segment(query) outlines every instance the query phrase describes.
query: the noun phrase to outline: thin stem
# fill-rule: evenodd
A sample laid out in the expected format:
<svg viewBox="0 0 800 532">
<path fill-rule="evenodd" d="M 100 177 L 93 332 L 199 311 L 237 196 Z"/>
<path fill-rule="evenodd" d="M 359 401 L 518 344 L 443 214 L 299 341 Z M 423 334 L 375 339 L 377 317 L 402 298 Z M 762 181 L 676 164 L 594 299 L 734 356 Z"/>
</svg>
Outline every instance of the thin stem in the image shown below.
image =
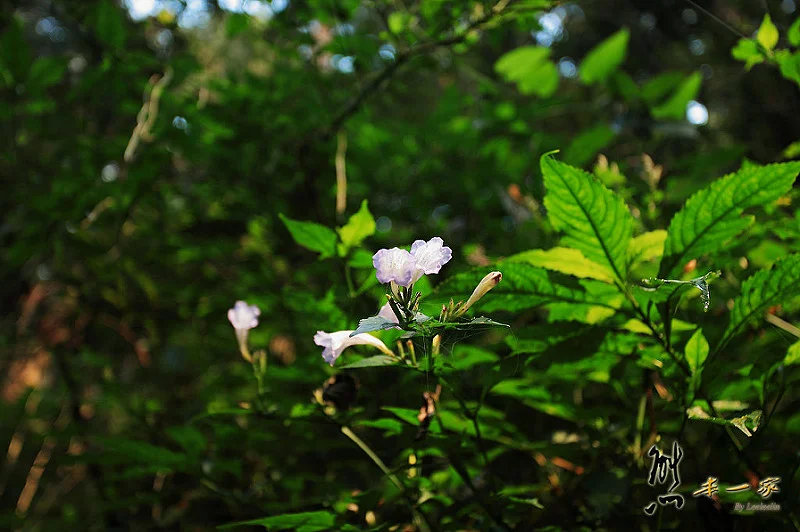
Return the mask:
<svg viewBox="0 0 800 532">
<path fill-rule="evenodd" d="M 341 425 L 341 432 L 347 436 L 352 441 L 373 461 L 401 492 L 408 502 L 415 520 L 420 529 L 426 532 L 430 532 L 430 526 L 424 514 L 415 506 L 413 502 L 408 496 L 405 485 L 398 478 L 385 464 L 376 453 L 347 426 Z"/>
</svg>

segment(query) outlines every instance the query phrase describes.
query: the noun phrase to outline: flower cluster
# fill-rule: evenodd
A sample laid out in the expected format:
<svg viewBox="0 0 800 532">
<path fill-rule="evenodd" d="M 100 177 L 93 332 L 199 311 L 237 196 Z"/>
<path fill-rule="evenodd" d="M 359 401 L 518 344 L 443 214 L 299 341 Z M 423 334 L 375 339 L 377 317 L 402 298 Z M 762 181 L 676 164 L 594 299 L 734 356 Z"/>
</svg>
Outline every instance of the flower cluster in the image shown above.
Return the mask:
<svg viewBox="0 0 800 532">
<path fill-rule="evenodd" d="M 443 265 L 450 261 L 452 254 L 452 249 L 444 245 L 442 238 L 434 237 L 427 242 L 417 239 L 412 245 L 410 252 L 399 248 L 381 249 L 373 256 L 373 265 L 376 270 L 376 277 L 382 284 L 393 283 L 402 287 L 409 287 L 419 280 L 423 275 L 437 274 Z"/>
</svg>

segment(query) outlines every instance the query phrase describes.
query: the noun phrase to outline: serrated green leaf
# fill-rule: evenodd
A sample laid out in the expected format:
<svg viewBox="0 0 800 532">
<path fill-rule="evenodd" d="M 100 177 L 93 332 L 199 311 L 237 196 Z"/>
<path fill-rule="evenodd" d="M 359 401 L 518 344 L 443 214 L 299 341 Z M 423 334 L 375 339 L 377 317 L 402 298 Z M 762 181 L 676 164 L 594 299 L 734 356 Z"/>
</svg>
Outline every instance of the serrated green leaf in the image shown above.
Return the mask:
<svg viewBox="0 0 800 532">
<path fill-rule="evenodd" d="M 791 45 L 796 47 L 800 47 L 800 17 L 798 17 L 792 24 L 788 30 L 787 35 L 788 40 Z"/>
<path fill-rule="evenodd" d="M 556 271 L 580 278 L 594 279 L 611 283 L 613 278 L 607 269 L 588 259 L 577 249 L 558 247 L 547 250 L 530 250 L 511 256 L 505 260 L 515 262 L 523 262 L 547 269 L 552 271 Z"/>
<path fill-rule="evenodd" d="M 628 248 L 628 254 L 629 268 L 631 269 L 640 264 L 659 258 L 663 255 L 664 247 L 667 236 L 667 231 L 663 230 L 654 230 L 637 236 L 632 239 Z"/>
<path fill-rule="evenodd" d="M 597 153 L 609 145 L 616 136 L 616 132 L 608 126 L 603 124 L 594 127 L 584 131 L 577 135 L 567 147 L 564 151 L 564 161 L 569 164 L 581 167 L 593 159 Z"/>
<path fill-rule="evenodd" d="M 545 306 L 552 312 L 560 313 L 564 319 L 587 320 L 594 309 L 601 308 L 612 314 L 621 306 L 623 298 L 616 288 L 605 283 L 588 280 L 580 281 L 577 287 L 568 287 L 553 282 L 547 270 L 524 263 L 503 261 L 497 267 L 504 273 L 503 281 L 476 304 L 484 311 L 491 312 L 500 310 L 510 312 Z M 429 303 L 441 305 L 452 299 L 461 301 L 492 268 L 482 268 L 473 271 L 455 275 L 439 285 L 436 291 L 429 299 Z M 570 314 L 564 315 L 568 309 Z"/>
<path fill-rule="evenodd" d="M 765 205 L 776 200 L 790 190 L 800 169 L 800 161 L 762 166 L 754 166 L 745 168 L 716 180 L 690 197 L 684 206 L 671 220 L 659 272 L 660 278 L 679 278 L 685 264 L 693 258 L 700 259 L 703 255 L 723 248 L 733 238 L 749 227 L 754 221 L 753 216 L 742 216 L 743 211 L 749 208 Z"/>
<path fill-rule="evenodd" d="M 720 350 L 749 323 L 756 319 L 761 317 L 770 306 L 786 303 L 800 297 L 800 253 L 789 256 L 775 263 L 771 269 L 758 271 L 742 283 L 740 295 L 734 299 L 733 306 L 730 315 L 730 322 L 716 350 Z"/>
<path fill-rule="evenodd" d="M 626 54 L 629 37 L 629 31 L 626 29 L 622 29 L 609 37 L 593 48 L 586 56 L 580 65 L 579 72 L 581 80 L 586 84 L 593 84 L 598 82 L 602 82 L 609 78 L 624 60 Z"/>
<path fill-rule="evenodd" d="M 779 39 L 779 33 L 777 27 L 772 22 L 769 14 L 765 14 L 761 24 L 757 32 L 756 38 L 759 44 L 769 51 L 773 50 Z"/>
<path fill-rule="evenodd" d="M 344 247 L 345 254 L 348 249 L 357 246 L 366 238 L 374 234 L 376 229 L 376 224 L 374 219 L 368 208 L 368 203 L 366 199 L 362 201 L 358 211 L 350 217 L 347 223 L 343 227 L 336 229 L 339 236 Z"/>
<path fill-rule="evenodd" d="M 561 243 L 581 251 L 586 258 L 602 266 L 608 273 L 621 283 L 626 283 L 626 256 L 632 233 L 633 219 L 623 200 L 597 180 L 593 175 L 556 160 L 546 153 L 540 161 L 546 191 L 544 202 L 548 212 L 548 216 L 554 228 L 564 232 Z"/>
<path fill-rule="evenodd" d="M 516 83 L 521 94 L 535 94 L 542 97 L 550 97 L 558 87 L 559 78 L 557 68 L 549 58 L 551 50 L 545 47 L 523 46 L 503 55 L 495 64 L 495 71 L 508 81 Z"/>
<path fill-rule="evenodd" d="M 686 113 L 686 107 L 689 101 L 694 99 L 697 95 L 701 86 L 702 80 L 702 75 L 698 72 L 694 72 L 689 76 L 680 84 L 671 97 L 661 104 L 651 107 L 651 113 L 654 118 L 659 119 L 672 119 L 679 120 L 684 118 Z"/>
<path fill-rule="evenodd" d="M 326 258 L 334 255 L 336 251 L 336 244 L 337 238 L 335 232 L 327 227 L 313 222 L 307 222 L 292 220 L 282 214 L 278 215 L 289 231 L 296 243 L 310 250 L 320 253 L 322 258 Z"/>
<path fill-rule="evenodd" d="M 386 355 L 376 355 L 376 356 L 365 358 L 353 363 L 341 367 L 340 369 L 353 369 L 371 367 L 377 367 L 398 365 L 400 359 Z"/>
<path fill-rule="evenodd" d="M 285 514 L 222 525 L 216 528 L 221 530 L 230 529 L 245 526 L 262 526 L 267 530 L 291 530 L 299 532 L 320 532 L 334 529 L 335 515 L 326 511 L 314 511 L 291 514 Z"/>
</svg>

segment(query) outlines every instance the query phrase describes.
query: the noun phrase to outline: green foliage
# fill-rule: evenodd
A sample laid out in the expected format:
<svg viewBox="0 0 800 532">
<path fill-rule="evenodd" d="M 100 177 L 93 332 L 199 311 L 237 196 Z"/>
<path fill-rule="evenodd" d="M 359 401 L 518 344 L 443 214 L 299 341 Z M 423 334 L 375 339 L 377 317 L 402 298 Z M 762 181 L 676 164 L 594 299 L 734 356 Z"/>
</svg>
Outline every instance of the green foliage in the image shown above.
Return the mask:
<svg viewBox="0 0 800 532">
<path fill-rule="evenodd" d="M 579 71 L 581 80 L 587 84 L 593 84 L 606 81 L 617 69 L 625 59 L 630 33 L 627 29 L 622 29 L 609 37 L 593 48 L 586 56 L 581 63 Z"/>
<path fill-rule="evenodd" d="M 719 345 L 724 346 L 749 322 L 762 315 L 770 306 L 783 304 L 795 300 L 800 294 L 800 254 L 793 254 L 775 263 L 773 267 L 768 270 L 761 270 L 746 280 L 742 285 L 740 294 L 734 301 L 729 324 Z"/>
<path fill-rule="evenodd" d="M 781 163 L 761 167 L 753 165 L 744 167 L 737 172 L 723 177 L 692 196 L 670 222 L 659 274 L 663 277 L 676 277 L 688 261 L 694 259 L 700 260 L 705 254 L 719 251 L 735 237 L 754 224 L 755 216 L 742 214 L 745 210 L 766 205 L 776 200 L 790 190 L 800 170 L 800 163 Z"/>
<path fill-rule="evenodd" d="M 106 2 L 29 1 L 5 10 L 0 38 L 0 213 L 0 376 L 0 439 L 7 456 L 0 477 L 0 528 L 11 530 L 459 530 L 790 529 L 799 522 L 800 249 L 799 132 L 795 116 L 800 74 L 800 18 L 750 2 L 638 6 L 609 1 L 565 3 L 536 0 L 444 2 L 249 2 L 241 11 L 221 2 Z M 447 262 L 406 288 L 379 283 L 373 263 L 375 252 L 439 236 L 450 249 Z M 652 518 L 641 510 L 667 488 L 647 484 L 653 444 L 665 452 L 676 439 L 686 454 L 680 465 L 682 509 L 663 505 Z M 764 502 L 757 490 L 725 494 L 725 487 L 761 480 L 780 475 L 779 512 L 737 512 L 733 503 Z M 691 495 L 712 474 L 720 479 L 719 501 Z M 689 101 L 708 105 L 708 123 L 686 120 Z"/>
<path fill-rule="evenodd" d="M 580 170 L 557 161 L 550 155 L 544 154 L 540 162 L 546 191 L 544 203 L 548 211 L 548 216 L 554 228 L 563 231 L 565 235 L 562 241 L 565 245 L 573 247 L 615 279 L 622 283 L 626 282 L 626 255 L 632 232 L 633 220 L 623 201 L 616 196 L 593 176 Z"/>
<path fill-rule="evenodd" d="M 495 70 L 507 80 L 516 83 L 520 92 L 526 95 L 533 94 L 543 97 L 552 96 L 558 87 L 558 72 L 556 67 L 549 59 L 551 52 L 549 48 L 541 47 L 525 46 L 504 54 L 495 64 Z"/>
<path fill-rule="evenodd" d="M 315 223 L 292 220 L 282 215 L 279 216 L 291 234 L 296 243 L 312 251 L 320 253 L 322 259 L 334 255 L 336 248 L 337 237 L 335 232 L 325 226 Z"/>
</svg>

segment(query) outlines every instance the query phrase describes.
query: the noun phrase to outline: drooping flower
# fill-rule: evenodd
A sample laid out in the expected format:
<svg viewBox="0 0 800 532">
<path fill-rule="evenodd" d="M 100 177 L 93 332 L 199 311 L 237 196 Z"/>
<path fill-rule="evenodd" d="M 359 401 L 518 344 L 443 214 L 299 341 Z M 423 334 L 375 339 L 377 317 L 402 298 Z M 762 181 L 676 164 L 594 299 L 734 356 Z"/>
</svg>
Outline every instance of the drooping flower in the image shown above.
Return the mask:
<svg viewBox="0 0 800 532">
<path fill-rule="evenodd" d="M 370 345 L 377 348 L 387 355 L 394 356 L 394 353 L 379 339 L 366 333 L 362 333 L 351 337 L 352 330 L 344 330 L 331 333 L 318 330 L 314 337 L 315 344 L 324 348 L 322 355 L 323 359 L 330 365 L 333 366 L 336 360 L 342 353 L 347 348 L 354 345 Z"/>
<path fill-rule="evenodd" d="M 396 247 L 389 249 L 382 249 L 375 253 L 373 257 L 373 265 L 376 269 L 376 277 L 383 284 L 394 281 L 398 286 L 408 287 L 412 282 L 412 278 L 415 272 L 416 266 L 415 258 L 412 254 L 405 250 Z"/>
<path fill-rule="evenodd" d="M 497 270 L 486 275 L 479 283 L 474 290 L 467 302 L 460 308 L 456 314 L 458 316 L 464 313 L 476 302 L 480 299 L 489 291 L 497 285 L 502 279 L 502 273 Z"/>
<path fill-rule="evenodd" d="M 229 309 L 228 314 L 228 318 L 235 330 L 240 349 L 247 353 L 247 338 L 250 329 L 255 328 L 258 324 L 258 316 L 260 316 L 260 309 L 254 305 L 249 305 L 244 301 L 237 301 L 233 308 Z"/>
<path fill-rule="evenodd" d="M 427 242 L 423 240 L 416 240 L 412 245 L 410 254 L 414 257 L 416 268 L 412 276 L 412 283 L 416 282 L 422 275 L 433 274 L 437 274 L 443 265 L 450 261 L 452 257 L 452 249 L 444 245 L 442 238 L 438 237 L 434 237 Z"/>
</svg>

